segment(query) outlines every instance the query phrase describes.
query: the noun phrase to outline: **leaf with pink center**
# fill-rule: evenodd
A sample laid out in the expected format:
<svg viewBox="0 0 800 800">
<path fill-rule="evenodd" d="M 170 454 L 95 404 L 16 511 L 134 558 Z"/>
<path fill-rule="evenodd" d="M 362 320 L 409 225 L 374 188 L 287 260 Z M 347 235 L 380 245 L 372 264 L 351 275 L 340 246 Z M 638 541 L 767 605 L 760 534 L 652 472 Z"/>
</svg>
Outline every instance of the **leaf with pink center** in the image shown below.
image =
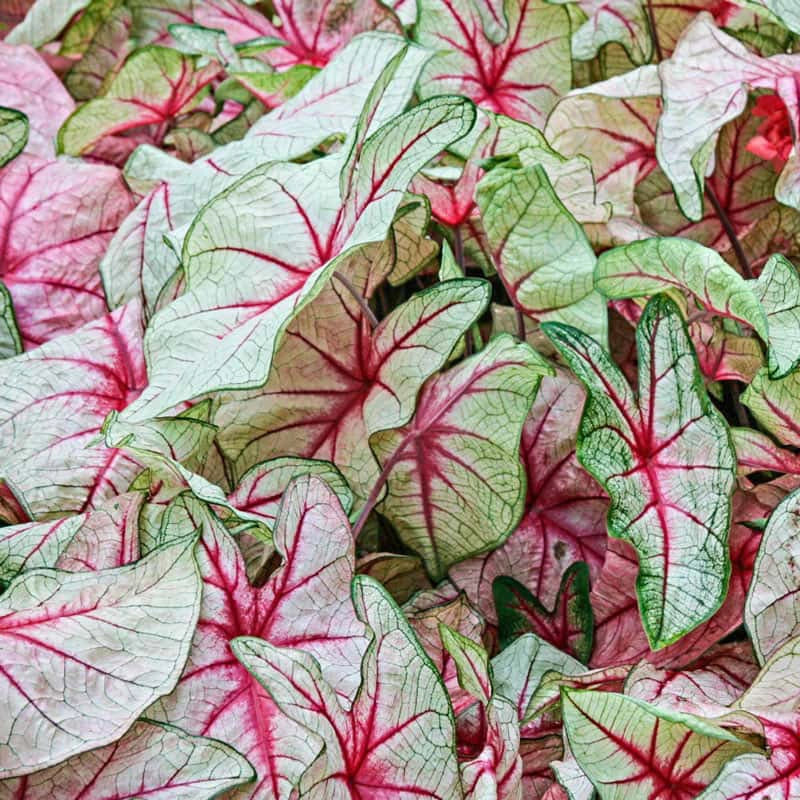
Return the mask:
<svg viewBox="0 0 800 800">
<path fill-rule="evenodd" d="M 795 453 L 787 449 L 779 447 L 770 437 L 749 428 L 732 428 L 731 433 L 736 451 L 740 474 L 747 474 L 764 470 L 785 473 L 800 474 L 800 457 Z"/>
<path fill-rule="evenodd" d="M 373 634 L 361 665 L 362 683 L 349 711 L 342 705 L 333 688 L 324 679 L 317 661 L 301 651 L 277 647 L 263 639 L 241 638 L 232 644 L 235 654 L 265 688 L 285 714 L 307 731 L 308 740 L 316 745 L 318 755 L 302 774 L 293 796 L 305 798 L 339 797 L 344 798 L 370 797 L 403 800 L 422 797 L 455 800 L 463 797 L 456 758 L 454 721 L 447 694 L 439 676 L 399 610 L 379 584 L 361 575 L 353 581 L 353 601 L 358 615 Z M 416 691 L 403 691 L 412 684 Z"/>
<path fill-rule="evenodd" d="M 403 33 L 399 22 L 388 6 L 374 0 L 359 0 L 347 3 L 336 2 L 320 5 L 312 0 L 276 0 L 272 6 L 279 22 L 276 26 L 262 14 L 239 0 L 212 0 L 200 4 L 195 14 L 196 21 L 207 27 L 225 30 L 233 42 L 237 43 L 261 37 L 274 37 L 283 40 L 286 44 L 267 53 L 267 59 L 276 69 L 283 70 L 299 64 L 308 64 L 318 67 L 324 66 L 355 36 L 366 31 L 376 30 Z"/>
<path fill-rule="evenodd" d="M 602 566 L 606 544 L 606 527 L 607 499 L 593 478 L 580 466 L 575 453 L 577 429 L 585 400 L 585 392 L 581 384 L 562 369 L 553 377 L 544 377 L 531 410 L 522 429 L 521 452 L 527 475 L 527 492 L 523 517 L 506 542 L 483 558 L 465 561 L 453 567 L 450 572 L 451 579 L 466 591 L 472 600 L 490 622 L 497 621 L 492 594 L 492 583 L 500 575 L 510 576 L 525 586 L 544 604 L 550 607 L 555 605 L 563 574 L 574 561 L 587 562 L 590 577 L 597 577 Z"/>
<path fill-rule="evenodd" d="M 137 560 L 139 556 L 139 540 L 138 517 L 145 496 L 136 491 L 103 501 L 92 511 L 47 522 L 33 522 L 3 527 L 0 536 L 0 580 L 9 580 L 19 573 L 33 568 L 50 567 L 70 571 L 93 571 L 122 566 Z"/>
<path fill-rule="evenodd" d="M 657 137 L 657 153 L 659 162 L 673 185 L 678 204 L 689 219 L 698 220 L 702 217 L 703 185 L 720 131 L 725 123 L 736 118 L 746 109 L 748 89 L 763 89 L 775 92 L 786 107 L 789 117 L 798 118 L 798 101 L 794 86 L 795 75 L 800 67 L 800 59 L 793 55 L 781 54 L 767 58 L 755 55 L 742 44 L 716 27 L 710 15 L 704 12 L 696 18 L 683 33 L 671 58 L 659 65 L 665 111 L 659 121 Z"/>
<path fill-rule="evenodd" d="M 498 615 L 501 646 L 525 633 L 534 633 L 584 663 L 588 662 L 592 650 L 594 621 L 589 596 L 589 573 L 585 562 L 575 562 L 565 571 L 555 605 L 551 609 L 546 607 L 522 584 L 509 576 L 500 576 L 493 581 L 493 592 Z"/>
<path fill-rule="evenodd" d="M 280 713 L 271 699 L 233 655 L 230 642 L 239 636 L 262 636 L 279 647 L 296 648 L 317 658 L 334 691 L 348 703 L 358 684 L 360 662 L 366 643 L 362 626 L 353 613 L 348 591 L 354 572 L 354 546 L 347 519 L 333 492 L 314 475 L 296 478 L 284 495 L 274 531 L 275 548 L 283 563 L 262 586 L 252 586 L 247 577 L 244 560 L 236 544 L 217 518 L 195 500 L 187 505 L 197 527 L 203 527 L 197 553 L 204 589 L 200 618 L 187 665 L 175 691 L 149 713 L 196 734 L 209 736 L 235 744 L 254 766 L 258 775 L 255 785 L 242 790 L 242 796 L 257 798 L 285 797 L 316 755 L 313 741 L 305 738 L 295 722 Z"/>
<path fill-rule="evenodd" d="M 239 470 L 282 453 L 334 462 L 342 472 L 362 505 L 381 472 L 368 444 L 369 435 L 409 422 L 420 386 L 443 365 L 465 330 L 481 315 L 489 299 L 489 284 L 473 279 L 447 281 L 415 294 L 372 329 L 353 294 L 335 277 L 313 302 L 295 318 L 276 354 L 270 380 L 253 398 L 224 407 L 217 419 L 224 428 L 221 442 Z M 357 266 L 353 282 L 357 292 L 369 294 L 376 277 Z"/>
<path fill-rule="evenodd" d="M 441 98 L 419 104 L 367 138 L 361 150 L 356 178 L 345 197 L 339 194 L 339 174 L 346 165 L 338 154 L 304 164 L 273 163 L 257 168 L 213 199 L 193 222 L 183 244 L 182 260 L 189 289 L 156 315 L 149 326 L 145 343 L 150 384 L 125 414 L 131 422 L 158 415 L 178 403 L 211 391 L 257 388 L 265 383 L 275 349 L 291 319 L 317 295 L 337 267 L 346 270 L 346 259 L 357 257 L 358 247 L 385 239 L 404 190 L 414 173 L 435 154 L 468 131 L 474 122 L 474 108 L 461 98 Z M 219 270 L 225 270 L 228 278 L 220 285 Z"/>
<path fill-rule="evenodd" d="M 69 800 L 135 800 L 142 797 L 151 796 L 172 800 L 211 800 L 220 793 L 252 780 L 254 773 L 247 761 L 228 745 L 215 740 L 192 736 L 172 726 L 140 719 L 123 737 L 113 744 L 75 756 L 60 764 L 24 777 L 0 782 L 0 800 L 47 800 L 54 797 Z"/>
<path fill-rule="evenodd" d="M 528 346 L 501 334 L 475 355 L 442 374 L 431 378 L 422 389 L 413 421 L 402 428 L 374 433 L 369 441 L 387 477 L 388 491 L 379 511 L 391 521 L 404 544 L 420 555 L 433 578 L 441 578 L 454 563 L 500 544 L 519 522 L 524 506 L 524 473 L 517 457 L 521 428 L 542 377 L 552 368 Z"/>
<path fill-rule="evenodd" d="M 99 446 L 86 447 L 99 433 L 108 412 L 125 408 L 147 382 L 141 349 L 141 319 L 137 304 L 130 304 L 70 334 L 62 336 L 15 358 L 0 361 L 0 396 L 3 410 L 0 414 L 0 434 L 8 445 L 2 471 L 11 478 L 26 499 L 37 520 L 87 511 L 104 499 L 124 492 L 141 467 L 122 453 Z"/>
<path fill-rule="evenodd" d="M 24 152 L 49 159 L 55 155 L 55 138 L 61 123 L 74 111 L 75 103 L 56 76 L 40 55 L 30 47 L 9 45 L 7 36 L 6 42 L 0 42 L 0 92 L 3 106 L 12 108 L 24 114 L 28 121 L 28 138 Z"/>
<path fill-rule="evenodd" d="M 768 367 L 762 367 L 755 375 L 749 385 L 741 396 L 742 401 L 752 413 L 760 428 L 770 434 L 782 444 L 795 447 L 800 446 L 800 415 L 797 407 L 800 385 L 800 372 L 794 371 L 781 378 L 770 379 Z"/>
<path fill-rule="evenodd" d="M 712 319 L 698 318 L 687 324 L 701 371 L 708 382 L 731 380 L 746 383 L 751 382 L 765 362 L 762 346 L 755 337 L 730 331 L 724 319 Z"/>
<path fill-rule="evenodd" d="M 0 690 L 7 713 L 0 725 L 1 777 L 26 775 L 119 739 L 144 709 L 175 686 L 187 656 L 200 609 L 201 583 L 193 553 L 195 536 L 178 540 L 129 566 L 97 572 L 66 573 L 54 570 L 34 570 L 16 578 L 1 598 L 0 631 L 4 656 Z"/>
<path fill-rule="evenodd" d="M 691 715 L 668 711 L 636 699 L 613 693 L 564 690 L 562 703 L 565 727 L 571 750 L 582 769 L 592 782 L 603 800 L 618 800 L 633 796 L 669 796 L 678 800 L 692 800 L 715 779 L 726 762 L 739 755 L 756 751 L 755 746 L 720 727 Z"/>
<path fill-rule="evenodd" d="M 485 14 L 479 12 L 480 5 L 466 0 L 422 0 L 413 36 L 418 43 L 437 52 L 423 72 L 420 82 L 420 91 L 423 97 L 446 93 L 458 93 L 471 98 L 479 106 L 541 127 L 560 96 L 571 88 L 570 43 L 570 25 L 566 10 L 539 0 L 527 0 L 505 5 L 508 35 L 497 45 L 495 30 L 488 33 L 484 27 Z"/>
<path fill-rule="evenodd" d="M 610 357 L 590 337 L 571 327 L 548 322 L 546 331 L 590 393 L 579 430 L 578 456 L 609 493 L 611 501 L 607 525 L 612 535 L 634 544 L 641 564 L 636 585 L 643 625 L 654 650 L 671 644 L 711 617 L 721 607 L 728 589 L 730 564 L 727 541 L 735 473 L 735 456 L 725 420 L 712 405 L 702 386 L 697 361 L 678 307 L 663 295 L 650 299 L 636 330 L 640 362 L 638 398 Z"/>
<path fill-rule="evenodd" d="M 800 790 L 800 717 L 797 713 L 787 714 L 760 714 L 759 718 L 764 727 L 766 742 L 770 752 L 768 756 L 757 754 L 744 754 L 730 760 L 723 768 L 713 783 L 697 796 L 698 800 L 791 800 Z"/>
<path fill-rule="evenodd" d="M 130 196 L 116 168 L 96 164 L 49 161 L 23 155 L 4 168 L 0 174 L 0 250 L 1 256 L 0 275 L 13 300 L 15 316 L 25 346 L 31 348 L 102 316 L 106 309 L 97 268 L 106 246 L 131 207 Z"/>
<path fill-rule="evenodd" d="M 152 45 L 135 52 L 115 76 L 103 95 L 83 105 L 68 118 L 58 133 L 58 151 L 71 155 L 79 155 L 88 152 L 105 137 L 146 125 L 164 125 L 177 116 L 190 110 L 197 101 L 199 94 L 219 72 L 219 64 L 212 62 L 201 68 L 195 68 L 194 60 L 172 49 Z"/>
</svg>

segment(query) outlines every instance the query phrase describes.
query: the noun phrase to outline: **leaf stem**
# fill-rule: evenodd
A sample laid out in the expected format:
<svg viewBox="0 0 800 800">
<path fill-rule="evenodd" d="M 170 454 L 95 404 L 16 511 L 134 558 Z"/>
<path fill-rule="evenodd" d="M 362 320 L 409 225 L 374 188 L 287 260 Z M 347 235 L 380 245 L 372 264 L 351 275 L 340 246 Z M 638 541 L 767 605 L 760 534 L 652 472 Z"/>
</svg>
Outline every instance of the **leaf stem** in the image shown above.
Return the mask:
<svg viewBox="0 0 800 800">
<path fill-rule="evenodd" d="M 453 252 L 456 262 L 463 273 L 464 271 L 464 252 L 463 241 L 461 231 L 459 226 L 455 226 L 453 230 L 454 239 L 453 246 Z"/>
<path fill-rule="evenodd" d="M 652 41 L 657 58 L 659 62 L 664 60 L 663 51 L 660 42 L 657 30 L 655 16 L 652 4 L 652 0 L 647 0 L 646 6 L 647 6 L 648 17 Z"/>
<path fill-rule="evenodd" d="M 717 216 L 725 231 L 738 262 L 745 278 L 750 279 L 754 277 L 751 266 L 739 240 L 731 221 L 710 184 L 706 183 L 705 188 L 705 192 Z"/>
<path fill-rule="evenodd" d="M 368 517 L 379 501 L 382 492 L 388 481 L 389 476 L 399 459 L 403 449 L 401 445 L 385 463 L 368 496 L 352 528 L 353 539 L 357 540 L 366 523 Z"/>
<path fill-rule="evenodd" d="M 517 334 L 518 337 L 521 342 L 526 342 L 525 319 L 524 315 L 522 311 L 515 307 Z"/>
<path fill-rule="evenodd" d="M 378 320 L 374 313 L 369 306 L 367 301 L 350 280 L 343 275 L 339 271 L 334 271 L 333 275 L 349 292 L 356 301 L 364 314 L 367 318 L 373 331 L 378 325 Z"/>
</svg>

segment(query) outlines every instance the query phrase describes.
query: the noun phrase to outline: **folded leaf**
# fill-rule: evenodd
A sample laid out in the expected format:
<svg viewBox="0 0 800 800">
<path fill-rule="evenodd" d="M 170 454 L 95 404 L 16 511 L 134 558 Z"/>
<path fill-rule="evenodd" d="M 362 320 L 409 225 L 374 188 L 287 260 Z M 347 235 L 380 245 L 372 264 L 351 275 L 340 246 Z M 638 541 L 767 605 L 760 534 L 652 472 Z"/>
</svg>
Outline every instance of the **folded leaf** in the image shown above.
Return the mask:
<svg viewBox="0 0 800 800">
<path fill-rule="evenodd" d="M 500 575 L 510 576 L 528 588 L 543 605 L 551 608 L 556 604 L 564 572 L 576 561 L 587 562 L 590 577 L 598 578 L 605 554 L 607 498 L 595 481 L 578 462 L 575 452 L 577 431 L 585 399 L 584 387 L 564 370 L 559 370 L 554 377 L 544 376 L 531 411 L 522 428 L 521 453 L 527 476 L 527 491 L 524 514 L 519 524 L 503 545 L 481 558 L 464 561 L 450 569 L 450 578 L 467 593 L 489 622 L 496 623 L 497 619 L 492 592 L 493 581 Z"/>
<path fill-rule="evenodd" d="M 34 0 L 24 19 L 6 37 L 7 42 L 15 44 L 29 44 L 37 48 L 55 38 L 58 34 L 67 24 L 72 16 L 87 6 L 91 0 Z"/>
<path fill-rule="evenodd" d="M 15 317 L 12 298 L 8 290 L 2 282 L 0 282 L 0 359 L 8 358 L 22 352 L 23 345 Z"/>
<path fill-rule="evenodd" d="M 302 731 L 283 715 L 234 656 L 230 644 L 238 636 L 262 636 L 277 646 L 315 655 L 336 691 L 348 700 L 358 685 L 358 669 L 367 640 L 350 604 L 349 587 L 354 571 L 354 546 L 347 519 L 333 493 L 315 476 L 304 476 L 294 481 L 286 490 L 275 525 L 274 544 L 282 563 L 261 588 L 249 584 L 239 547 L 217 519 L 196 500 L 188 505 L 196 526 L 203 528 L 197 552 L 204 589 L 199 622 L 188 662 L 175 691 L 148 712 L 190 732 L 217 738 L 235 745 L 255 767 L 258 781 L 242 795 L 246 797 L 288 797 L 291 788 L 317 753 L 312 741 L 304 741 Z"/>
<path fill-rule="evenodd" d="M 0 751 L 3 755 L 0 778 L 29 774 L 80 753 L 114 742 L 129 728 L 144 709 L 175 686 L 185 661 L 199 612 L 201 586 L 193 551 L 196 538 L 192 536 L 160 549 L 133 565 L 97 572 L 73 574 L 44 569 L 25 573 L 12 582 L 0 601 L 0 635 L 4 657 L 0 688 L 7 714 L 0 724 Z"/>
<path fill-rule="evenodd" d="M 518 522 L 524 508 L 524 474 L 517 457 L 522 423 L 529 410 L 541 376 L 549 372 L 549 366 L 527 346 L 503 334 L 492 340 L 480 353 L 428 381 L 422 389 L 413 421 L 403 428 L 374 434 L 369 441 L 388 478 L 388 495 L 379 510 L 391 520 L 403 542 L 422 557 L 431 576 L 441 578 L 452 564 L 502 543 Z"/>
<path fill-rule="evenodd" d="M 119 452 L 99 445 L 87 447 L 99 432 L 106 416 L 111 410 L 122 410 L 147 382 L 141 350 L 141 322 L 138 306 L 130 304 L 70 334 L 62 336 L 18 357 L 0 362 L 0 435 L 7 447 L 2 466 L 2 474 L 11 478 L 25 497 L 37 519 L 45 519 L 88 510 L 104 499 L 122 493 L 141 469 L 137 462 Z"/>
<path fill-rule="evenodd" d="M 200 69 L 195 69 L 193 60 L 175 50 L 158 46 L 151 46 L 139 50 L 130 57 L 102 96 L 86 103 L 69 117 L 58 133 L 58 152 L 73 155 L 79 155 L 88 151 L 104 137 L 144 125 L 165 123 L 179 114 L 189 110 L 195 101 L 197 94 L 218 74 L 219 68 L 215 61 Z"/>
<path fill-rule="evenodd" d="M 562 695 L 565 728 L 572 753 L 597 790 L 602 800 L 621 800 L 626 797 L 648 797 L 667 796 L 680 800 L 693 800 L 717 775 L 727 761 L 736 756 L 755 751 L 755 746 L 721 728 L 692 715 L 666 711 L 636 699 L 613 693 L 565 690 Z"/>
<path fill-rule="evenodd" d="M 0 267 L 0 276 L 11 294 L 19 330 L 27 348 L 38 345 L 102 316 L 106 310 L 97 266 L 112 235 L 131 208 L 130 196 L 116 168 L 97 164 L 48 161 L 23 154 L 4 168 L 0 174 L 0 228 L 3 232 L 4 257 Z M 80 214 L 71 212 L 80 207 Z"/>
<path fill-rule="evenodd" d="M 12 160 L 22 151 L 28 141 L 29 131 L 29 119 L 23 112 L 10 108 L 0 107 L 0 168 Z"/>
<path fill-rule="evenodd" d="M 132 800 L 150 795 L 171 800 L 211 800 L 222 792 L 253 779 L 253 770 L 246 760 L 230 747 L 222 742 L 189 735 L 175 727 L 141 719 L 116 743 L 71 758 L 61 764 L 25 777 L 0 783 L 0 800 L 46 800 L 55 797 L 65 800 Z"/>
<path fill-rule="evenodd" d="M 505 4 L 507 35 L 498 44 L 499 18 L 487 30 L 484 25 L 493 6 L 499 10 L 500 2 L 458 0 L 421 0 L 414 33 L 416 41 L 437 53 L 423 72 L 420 81 L 420 93 L 424 97 L 446 93 L 458 93 L 471 98 L 481 107 L 541 126 L 558 98 L 569 90 L 571 83 L 569 19 L 565 9 L 557 8 L 541 0 L 527 0 Z"/>
<path fill-rule="evenodd" d="M 639 359 L 639 394 L 638 399 L 609 355 L 587 335 L 567 326 L 547 322 L 546 331 L 590 393 L 579 431 L 578 456 L 609 494 L 611 501 L 607 524 L 612 535 L 632 543 L 640 557 L 637 590 L 643 625 L 654 650 L 671 644 L 712 616 L 726 598 L 730 568 L 727 545 L 731 495 L 734 487 L 735 455 L 725 420 L 712 405 L 703 388 L 697 363 L 679 308 L 662 294 L 650 300 L 636 330 Z"/>
<path fill-rule="evenodd" d="M 234 653 L 268 691 L 284 713 L 306 729 L 319 754 L 301 778 L 295 795 L 300 798 L 340 797 L 344 798 L 375 797 L 459 799 L 462 795 L 455 752 L 454 724 L 448 698 L 439 676 L 399 610 L 378 583 L 359 575 L 353 582 L 353 600 L 358 615 L 374 634 L 362 664 L 362 684 L 349 712 L 343 708 L 332 688 L 325 682 L 315 659 L 299 651 L 280 648 L 257 638 L 240 638 L 233 643 Z"/>
</svg>

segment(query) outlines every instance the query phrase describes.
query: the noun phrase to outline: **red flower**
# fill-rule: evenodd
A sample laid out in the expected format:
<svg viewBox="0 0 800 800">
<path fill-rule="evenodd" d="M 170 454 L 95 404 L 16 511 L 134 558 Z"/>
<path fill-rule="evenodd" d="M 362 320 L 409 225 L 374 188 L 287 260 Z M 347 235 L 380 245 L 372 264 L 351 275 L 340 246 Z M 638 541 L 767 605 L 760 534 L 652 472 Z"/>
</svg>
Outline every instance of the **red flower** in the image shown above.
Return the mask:
<svg viewBox="0 0 800 800">
<path fill-rule="evenodd" d="M 776 170 L 780 171 L 788 159 L 793 146 L 792 131 L 788 111 L 784 103 L 777 95 L 767 94 L 759 97 L 753 110 L 754 116 L 766 118 L 758 128 L 758 133 L 749 142 L 746 149 L 757 156 L 766 160 L 772 160 Z"/>
</svg>

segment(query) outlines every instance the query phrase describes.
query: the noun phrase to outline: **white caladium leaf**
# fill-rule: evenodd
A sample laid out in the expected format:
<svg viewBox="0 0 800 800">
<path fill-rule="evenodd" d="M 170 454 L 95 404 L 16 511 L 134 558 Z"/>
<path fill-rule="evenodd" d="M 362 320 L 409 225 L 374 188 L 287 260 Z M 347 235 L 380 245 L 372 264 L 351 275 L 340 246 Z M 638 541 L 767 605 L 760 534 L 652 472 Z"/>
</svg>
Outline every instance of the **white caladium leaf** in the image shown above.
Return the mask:
<svg viewBox="0 0 800 800">
<path fill-rule="evenodd" d="M 301 651 L 286 649 L 257 638 L 238 638 L 232 646 L 236 655 L 266 689 L 283 712 L 307 731 L 306 739 L 316 745 L 318 756 L 303 774 L 293 796 L 313 800 L 320 798 L 397 797 L 460 800 L 462 795 L 455 749 L 455 727 L 448 697 L 440 677 L 400 611 L 382 587 L 370 578 L 358 575 L 353 582 L 353 601 L 358 615 L 373 634 L 361 667 L 362 683 L 349 712 L 341 704 L 333 688 L 324 679 L 316 660 Z"/>
<path fill-rule="evenodd" d="M 122 566 L 137 560 L 139 553 L 138 517 L 144 498 L 143 493 L 131 492 L 102 502 L 92 511 L 47 522 L 31 522 L 3 527 L 0 533 L 0 580 L 8 581 L 20 572 L 34 568 L 49 567 L 70 571 L 97 570 Z"/>
<path fill-rule="evenodd" d="M 23 112 L 12 108 L 0 107 L 0 167 L 13 160 L 24 148 L 27 143 L 29 135 L 29 119 Z"/>
<path fill-rule="evenodd" d="M 727 761 L 736 756 L 757 751 L 754 745 L 701 718 L 662 709 L 639 700 L 615 693 L 565 690 L 562 695 L 562 708 L 566 733 L 572 753 L 583 771 L 590 779 L 603 800 L 622 800 L 627 797 L 645 797 L 670 796 L 679 800 L 693 800 L 717 775 Z"/>
<path fill-rule="evenodd" d="M 800 554 L 798 514 L 800 510 L 800 493 L 794 491 L 778 505 L 770 516 L 761 541 L 745 606 L 745 620 L 756 652 L 762 664 L 782 645 L 800 634 Z"/>
<path fill-rule="evenodd" d="M 776 712 L 787 713 L 796 712 L 800 701 L 800 683 L 797 679 L 798 669 L 800 662 L 800 637 L 787 640 L 775 649 L 747 690 L 738 700 L 737 707 L 760 716 L 765 712 Z"/>
<path fill-rule="evenodd" d="M 254 777 L 253 769 L 241 755 L 225 743 L 192 735 L 172 726 L 141 719 L 118 742 L 73 757 L 58 765 L 24 777 L 0 782 L 0 800 L 46 800 L 55 797 L 71 800 L 131 800 L 151 796 L 166 800 L 211 800 L 226 791 L 249 781 Z"/>
<path fill-rule="evenodd" d="M 704 315 L 689 321 L 688 328 L 701 370 L 707 381 L 735 380 L 746 384 L 750 383 L 764 363 L 763 347 L 754 336 L 735 332 L 730 330 L 724 319 L 707 319 Z"/>
<path fill-rule="evenodd" d="M 193 553 L 194 535 L 158 550 L 136 563 L 116 569 L 81 574 L 38 569 L 15 578 L 0 601 L 0 637 L 3 641 L 4 663 L 0 692 L 8 712 L 0 726 L 1 778 L 24 775 L 58 763 L 71 756 L 108 744 L 121 737 L 146 707 L 175 686 L 187 656 L 200 609 L 201 582 Z"/>
<path fill-rule="evenodd" d="M 252 586 L 247 577 L 243 558 L 235 542 L 216 517 L 194 500 L 188 507 L 202 534 L 197 550 L 204 590 L 200 618 L 188 662 L 175 691 L 148 713 L 189 731 L 234 743 L 256 768 L 257 782 L 242 793 L 246 797 L 288 797 L 292 786 L 317 754 L 313 741 L 304 739 L 296 724 L 285 717 L 234 656 L 230 643 L 239 636 L 260 636 L 278 646 L 313 655 L 322 665 L 322 672 L 346 703 L 357 689 L 360 663 L 366 644 L 363 627 L 354 614 L 348 590 L 354 573 L 354 544 L 347 519 L 333 492 L 315 475 L 296 479 L 285 492 L 274 530 L 274 544 L 282 563 L 263 586 Z"/>
<path fill-rule="evenodd" d="M 379 511 L 390 519 L 403 542 L 422 557 L 430 574 L 441 579 L 452 564 L 500 544 L 517 525 L 524 509 L 524 472 L 517 457 L 522 425 L 529 411 L 541 377 L 552 371 L 548 364 L 528 346 L 502 334 L 491 341 L 484 350 L 429 381 L 423 387 L 413 420 L 406 427 L 374 434 L 369 441 L 388 478 L 388 494 Z"/>
<path fill-rule="evenodd" d="M 633 543 L 639 557 L 637 591 L 643 624 L 652 648 L 658 649 L 674 642 L 712 616 L 726 598 L 730 568 L 727 540 L 736 461 L 726 422 L 705 394 L 694 352 L 678 307 L 663 294 L 649 301 L 636 331 L 639 356 L 639 393 L 637 398 L 617 366 L 595 341 L 575 329 L 549 322 L 546 331 L 590 393 L 579 430 L 578 456 L 609 494 L 611 501 L 607 525 L 612 535 Z"/>
<path fill-rule="evenodd" d="M 333 271 L 360 245 L 384 240 L 405 189 L 414 173 L 431 157 L 472 128 L 475 113 L 471 103 L 460 98 L 440 98 L 421 103 L 369 137 L 362 148 L 356 180 L 346 198 L 339 195 L 337 178 L 343 161 L 336 155 L 306 164 L 271 164 L 255 169 L 209 203 L 192 224 L 183 246 L 182 258 L 189 290 L 155 315 L 145 339 L 150 385 L 126 413 L 130 421 L 139 421 L 206 392 L 260 387 L 266 380 L 275 348 L 287 324 L 320 290 Z M 217 278 L 221 268 L 229 276 L 222 285 Z"/>
<path fill-rule="evenodd" d="M 19 329 L 26 347 L 36 346 L 102 316 L 106 310 L 97 266 L 112 235 L 132 207 L 130 196 L 116 168 L 98 164 L 45 160 L 23 154 L 0 171 L 0 227 L 3 231 L 3 259 L 0 265 L 0 275 L 11 295 Z M 80 208 L 80 213 L 65 213 L 65 208 Z"/>
<path fill-rule="evenodd" d="M 768 321 L 769 329 L 769 369 L 771 377 L 778 378 L 785 376 L 800 364 L 800 356 L 797 351 L 796 340 L 796 332 L 800 323 L 800 276 L 795 266 L 787 259 L 780 255 L 774 255 L 767 262 L 758 278 L 754 290 L 761 303 Z"/>
<path fill-rule="evenodd" d="M 381 471 L 369 447 L 368 437 L 376 431 L 399 427 L 411 419 L 416 397 L 424 381 L 441 368 L 464 332 L 484 312 L 491 290 L 485 281 L 470 279 L 447 281 L 418 293 L 395 309 L 373 331 L 358 303 L 348 289 L 335 278 L 292 322 L 273 362 L 273 371 L 264 389 L 248 400 L 225 405 L 216 418 L 224 430 L 220 442 L 233 459 L 237 472 L 256 463 L 283 453 L 335 462 L 362 503 Z M 356 266 L 352 282 L 358 292 L 369 291 L 373 279 L 368 261 Z"/>
<path fill-rule="evenodd" d="M 493 580 L 502 575 L 510 576 L 525 586 L 547 607 L 553 607 L 557 599 L 562 576 L 574 561 L 583 561 L 588 565 L 590 577 L 597 578 L 605 555 L 607 498 L 595 481 L 579 463 L 575 452 L 577 431 L 585 399 L 585 392 L 581 384 L 561 369 L 554 377 L 544 377 L 531 410 L 522 429 L 521 452 L 527 475 L 527 490 L 524 514 L 519 524 L 504 544 L 484 557 L 461 562 L 450 570 L 450 578 L 466 592 L 489 622 L 497 622 L 492 590 Z"/>
<path fill-rule="evenodd" d="M 539 0 L 525 0 L 504 5 L 508 35 L 498 44 L 498 25 L 484 27 L 490 7 L 488 0 L 456 0 L 421 0 L 414 35 L 416 41 L 438 53 L 423 70 L 419 88 L 423 97 L 446 93 L 459 93 L 471 98 L 482 107 L 541 127 L 558 98 L 570 89 L 572 80 L 570 60 L 570 23 L 566 10 Z M 491 5 L 499 7 L 502 3 L 492 0 Z"/>
<path fill-rule="evenodd" d="M 612 249 L 604 253 L 598 258 L 596 270 L 596 285 L 599 291 L 611 300 L 647 296 L 668 290 L 688 291 L 707 310 L 745 323 L 753 327 L 765 342 L 769 339 L 768 320 L 757 295 L 754 282 L 747 282 L 716 252 L 688 239 L 673 237 L 647 239 Z"/>
<path fill-rule="evenodd" d="M 533 318 L 575 321 L 571 314 L 579 303 L 588 303 L 593 310 L 580 326 L 604 341 L 606 335 L 605 308 L 602 299 L 595 293 L 593 276 L 596 257 L 582 227 L 566 209 L 556 194 L 543 168 L 538 165 L 519 169 L 499 169 L 491 171 L 478 185 L 476 198 L 490 247 L 491 258 L 515 307 Z"/>
<path fill-rule="evenodd" d="M 71 334 L 62 336 L 20 356 L 0 362 L 0 434 L 7 448 L 0 471 L 20 489 L 37 520 L 84 512 L 104 499 L 124 492 L 141 468 L 135 461 L 121 453 L 98 445 L 86 448 L 100 431 L 108 412 L 123 409 L 147 382 L 141 347 L 141 319 L 137 304 L 129 304 Z"/>
<path fill-rule="evenodd" d="M 713 783 L 697 796 L 698 800 L 788 800 L 800 791 L 800 766 L 797 755 L 800 750 L 800 717 L 796 714 L 762 714 L 758 715 L 763 725 L 766 742 L 770 752 L 769 757 L 758 754 L 744 754 L 730 760 L 723 768 Z"/>
<path fill-rule="evenodd" d="M 481 644 L 440 622 L 439 632 L 443 646 L 452 658 L 455 665 L 459 686 L 484 705 L 489 704 L 493 694 L 493 679 L 488 654 Z"/>
<path fill-rule="evenodd" d="M 665 109 L 659 121 L 656 146 L 658 161 L 673 185 L 681 210 L 692 220 L 701 219 L 703 206 L 703 184 L 709 169 L 719 131 L 725 123 L 739 116 L 745 110 L 748 89 L 770 89 L 778 94 L 793 119 L 798 115 L 798 100 L 794 88 L 794 76 L 800 63 L 796 56 L 783 54 L 765 58 L 755 55 L 737 40 L 718 29 L 711 15 L 704 13 L 697 16 L 682 35 L 672 57 L 659 65 Z"/>
<path fill-rule="evenodd" d="M 13 44 L 28 44 L 38 48 L 56 37 L 74 15 L 89 5 L 90 0 L 36 0 L 32 4 L 25 17 L 6 37 L 7 42 Z"/>
<path fill-rule="evenodd" d="M 633 202 L 635 186 L 656 168 L 655 141 L 656 126 L 660 111 L 660 83 L 655 66 L 645 66 L 637 70 L 572 92 L 560 100 L 549 116 L 545 132 L 550 145 L 568 157 L 591 152 L 591 161 L 597 188 L 597 201 L 612 202 L 616 216 L 629 217 L 639 214 Z"/>
<path fill-rule="evenodd" d="M 104 137 L 145 125 L 165 123 L 174 117 L 191 109 L 199 93 L 220 71 L 215 61 L 197 70 L 192 59 L 172 49 L 153 45 L 137 51 L 126 62 L 102 96 L 83 105 L 68 118 L 58 133 L 58 151 L 71 155 L 86 153 Z"/>
<path fill-rule="evenodd" d="M 749 428 L 731 428 L 732 438 L 736 451 L 740 474 L 746 474 L 763 470 L 796 474 L 800 474 L 800 456 L 789 450 L 778 446 L 770 437 Z"/>
<path fill-rule="evenodd" d="M 750 384 L 741 396 L 741 400 L 749 409 L 762 429 L 773 435 L 779 442 L 796 447 L 800 445 L 800 409 L 798 409 L 798 398 L 800 398 L 800 372 L 794 371 L 782 378 L 774 380 L 770 378 L 768 368 L 764 367 L 757 372 Z"/>
</svg>

